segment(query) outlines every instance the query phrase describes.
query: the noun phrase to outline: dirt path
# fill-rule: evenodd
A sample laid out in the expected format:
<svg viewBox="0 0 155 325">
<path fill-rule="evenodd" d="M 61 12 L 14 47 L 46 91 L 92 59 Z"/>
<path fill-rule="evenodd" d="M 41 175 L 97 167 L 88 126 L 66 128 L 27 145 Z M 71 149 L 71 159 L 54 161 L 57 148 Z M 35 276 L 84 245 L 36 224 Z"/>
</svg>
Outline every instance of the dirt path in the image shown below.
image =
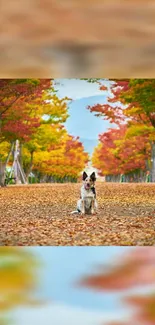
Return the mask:
<svg viewBox="0 0 155 325">
<path fill-rule="evenodd" d="M 97 195 L 99 206 L 98 216 L 73 216 L 69 213 L 75 209 L 77 200 L 79 197 L 80 184 L 62 184 L 42 185 L 20 186 L 11 186 L 0 190 L 0 246 L 36 245 L 40 246 L 49 245 L 65 245 L 69 246 L 76 245 L 147 245 L 155 245 L 155 184 L 137 184 L 97 183 Z"/>
</svg>

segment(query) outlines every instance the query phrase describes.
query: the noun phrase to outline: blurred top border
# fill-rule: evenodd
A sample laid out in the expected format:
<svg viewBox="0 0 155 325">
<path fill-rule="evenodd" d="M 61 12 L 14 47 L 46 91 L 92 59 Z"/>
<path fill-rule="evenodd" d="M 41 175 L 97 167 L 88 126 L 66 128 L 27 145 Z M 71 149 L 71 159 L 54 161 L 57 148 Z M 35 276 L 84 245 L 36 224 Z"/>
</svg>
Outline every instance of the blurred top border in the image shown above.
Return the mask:
<svg viewBox="0 0 155 325">
<path fill-rule="evenodd" d="M 113 0 L 62 0 L 31 0 L 9 1 L 1 0 L 0 44 L 0 78 L 18 78 L 23 77 L 36 78 L 79 78 L 83 77 L 114 78 L 153 78 L 155 74 L 155 4 L 154 0 L 150 0 L 146 1 L 142 0 Z"/>
</svg>

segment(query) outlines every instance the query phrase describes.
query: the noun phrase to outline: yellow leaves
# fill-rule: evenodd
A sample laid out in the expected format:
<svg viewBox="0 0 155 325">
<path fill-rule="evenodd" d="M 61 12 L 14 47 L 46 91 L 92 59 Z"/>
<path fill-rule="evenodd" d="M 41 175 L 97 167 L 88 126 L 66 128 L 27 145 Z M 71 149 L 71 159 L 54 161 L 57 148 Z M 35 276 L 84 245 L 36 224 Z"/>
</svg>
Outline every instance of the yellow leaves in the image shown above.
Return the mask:
<svg viewBox="0 0 155 325">
<path fill-rule="evenodd" d="M 2 162 L 6 162 L 5 161 L 8 155 L 8 153 L 11 147 L 11 144 L 6 141 L 2 142 L 0 144 L 0 159 Z"/>
<path fill-rule="evenodd" d="M 32 139 L 32 140 L 25 144 L 24 150 L 25 148 L 25 154 L 27 151 L 30 155 L 31 152 L 34 152 L 41 149 L 41 144 L 38 143 L 37 139 Z"/>
<path fill-rule="evenodd" d="M 151 141 L 155 141 L 155 128 L 151 127 L 150 127 L 149 131 L 150 129 L 149 140 Z"/>
<path fill-rule="evenodd" d="M 51 156 L 50 152 L 46 151 L 38 151 L 34 153 L 34 161 L 33 159 L 34 168 L 37 167 L 39 167 L 40 170 L 44 169 L 46 167 L 46 163 L 43 162 L 45 161 L 49 161 L 51 157 Z"/>
<path fill-rule="evenodd" d="M 120 149 L 121 148 L 114 148 L 116 149 L 111 149 L 111 152 L 115 155 L 113 156 L 117 157 L 118 153 L 119 155 Z M 120 145 L 120 143 L 117 143 L 117 145 Z"/>
<path fill-rule="evenodd" d="M 83 146 L 79 145 L 79 141 L 73 138 L 67 134 L 66 130 L 58 131 L 58 136 L 55 136 L 57 130 L 51 130 L 51 136 L 48 132 L 50 131 L 46 128 L 45 135 L 47 131 L 47 140 L 44 147 L 41 148 L 41 150 L 37 150 L 34 154 L 33 165 L 33 169 L 37 169 L 44 174 L 49 175 L 60 177 L 64 177 L 69 175 L 74 177 L 78 177 L 79 173 L 84 167 L 87 160 L 87 155 L 84 151 Z M 53 138 L 53 131 L 55 138 Z M 56 128 L 56 126 L 53 127 Z"/>
<path fill-rule="evenodd" d="M 59 129 L 59 125 L 42 124 L 38 129 L 37 132 L 36 136 L 36 140 L 39 144 L 40 145 L 48 147 L 51 144 L 57 142 L 60 138 L 62 134 Z"/>
<path fill-rule="evenodd" d="M 3 311 L 8 310 L 12 308 L 21 304 L 31 304 L 31 300 L 33 303 L 33 297 L 31 297 L 32 293 L 36 286 L 38 281 L 36 274 L 38 266 L 40 265 L 38 261 L 35 256 L 28 251 L 21 249 L 13 247 L 4 247 L 0 249 L 0 290 L 1 294 L 0 305 L 0 312 Z"/>
<path fill-rule="evenodd" d="M 31 160 L 31 154 L 33 151 L 33 164 L 34 168 L 39 168 L 44 171 L 46 170 L 46 166 L 45 161 L 47 162 L 51 159 L 51 155 L 52 155 L 54 151 L 55 155 L 55 156 L 59 154 L 60 156 L 60 151 L 61 143 L 63 140 L 64 136 L 67 132 L 63 128 L 61 131 L 59 123 L 58 125 L 54 124 L 55 125 L 47 124 L 41 124 L 36 131 L 36 132 L 30 141 L 23 145 L 23 160 L 26 167 L 30 162 Z M 54 150 L 50 150 L 52 146 L 55 146 Z"/>
<path fill-rule="evenodd" d="M 61 123 L 65 122 L 68 116 L 67 105 L 67 103 L 70 99 L 67 97 L 60 99 L 54 94 L 51 94 L 50 96 L 49 91 L 48 93 L 44 95 L 44 99 L 46 102 L 46 106 L 45 104 L 42 108 L 42 114 L 49 115 L 49 118 L 51 118 L 53 123 L 56 122 L 57 124 L 58 119 L 59 119 Z"/>
<path fill-rule="evenodd" d="M 149 133 L 154 134 L 155 134 L 155 131 L 153 127 L 151 126 L 150 126 L 143 124 L 135 124 L 137 125 L 132 125 L 127 129 L 126 136 L 124 137 L 129 138 L 130 138 L 134 136 L 149 135 Z"/>
<path fill-rule="evenodd" d="M 140 114 L 144 113 L 143 110 L 143 108 L 139 107 L 134 107 L 130 108 L 127 108 L 125 111 L 125 115 L 127 116 L 131 116 L 136 114 Z"/>
</svg>

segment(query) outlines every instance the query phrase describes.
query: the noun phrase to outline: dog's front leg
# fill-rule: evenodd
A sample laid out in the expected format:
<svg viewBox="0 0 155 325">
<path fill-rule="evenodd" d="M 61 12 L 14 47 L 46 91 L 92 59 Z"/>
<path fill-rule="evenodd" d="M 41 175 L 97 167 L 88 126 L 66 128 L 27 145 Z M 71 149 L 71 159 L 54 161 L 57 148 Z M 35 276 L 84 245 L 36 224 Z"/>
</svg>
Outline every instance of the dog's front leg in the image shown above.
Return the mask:
<svg viewBox="0 0 155 325">
<path fill-rule="evenodd" d="M 91 214 L 94 214 L 95 202 L 94 198 L 92 201 L 91 208 Z"/>
<path fill-rule="evenodd" d="M 83 198 L 81 201 L 81 214 L 84 215 L 85 213 L 85 203 Z"/>
</svg>

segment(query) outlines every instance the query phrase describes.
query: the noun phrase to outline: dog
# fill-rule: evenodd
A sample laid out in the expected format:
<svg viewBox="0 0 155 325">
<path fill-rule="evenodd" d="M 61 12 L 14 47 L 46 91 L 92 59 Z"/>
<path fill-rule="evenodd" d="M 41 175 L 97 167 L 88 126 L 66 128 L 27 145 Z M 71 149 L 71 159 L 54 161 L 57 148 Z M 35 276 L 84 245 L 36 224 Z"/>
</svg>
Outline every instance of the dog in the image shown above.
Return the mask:
<svg viewBox="0 0 155 325">
<path fill-rule="evenodd" d="M 97 206 L 96 193 L 95 186 L 96 176 L 94 171 L 89 177 L 86 172 L 83 172 L 83 184 L 81 188 L 81 196 L 77 203 L 77 210 L 72 212 L 72 214 L 77 213 L 84 215 L 87 214 L 91 214 L 91 215 L 95 214 L 95 211 L 97 214 Z"/>
</svg>

